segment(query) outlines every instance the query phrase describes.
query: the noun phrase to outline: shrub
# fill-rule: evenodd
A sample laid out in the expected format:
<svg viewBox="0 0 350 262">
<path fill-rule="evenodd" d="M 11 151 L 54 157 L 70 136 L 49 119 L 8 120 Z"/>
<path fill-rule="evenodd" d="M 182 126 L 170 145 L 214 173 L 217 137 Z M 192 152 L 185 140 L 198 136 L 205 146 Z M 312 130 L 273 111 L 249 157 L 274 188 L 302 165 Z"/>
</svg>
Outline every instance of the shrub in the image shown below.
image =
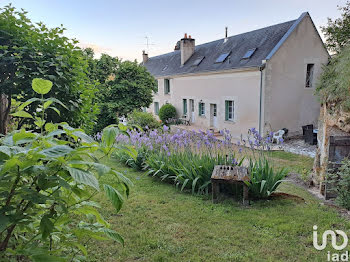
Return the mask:
<svg viewBox="0 0 350 262">
<path fill-rule="evenodd" d="M 109 223 L 105 221 L 99 212 L 99 204 L 91 200 L 102 189 L 118 213 L 122 205 L 124 197 L 128 196 L 130 181 L 123 175 L 101 161 L 102 157 L 109 156 L 117 150 L 114 146 L 118 129 L 111 127 L 104 129 L 102 135 L 102 142 L 99 144 L 81 130 L 70 127 L 67 123 L 57 123 L 45 122 L 46 111 L 51 110 L 58 113 L 58 109 L 52 106 L 56 103 L 63 105 L 59 100 L 51 98 L 46 99 L 42 97 L 51 90 L 52 84 L 49 80 L 34 79 L 32 86 L 34 91 L 39 94 L 41 98 L 33 98 L 20 105 L 17 111 L 11 116 L 33 118 L 38 132 L 28 131 L 23 128 L 12 132 L 0 139 L 0 261 L 77 261 L 88 254 L 85 245 L 91 239 L 104 239 L 106 236 L 123 244 L 123 239 L 118 233 L 111 229 Z M 23 110 L 33 102 L 39 102 L 40 116 L 34 116 Z M 115 177 L 115 188 L 108 184 L 100 184 L 98 177 L 109 174 Z"/>
<path fill-rule="evenodd" d="M 256 161 L 250 161 L 249 172 L 251 181 L 245 181 L 246 185 L 249 187 L 249 191 L 252 196 L 259 199 L 265 199 L 269 197 L 277 188 L 283 181 L 287 174 L 287 170 L 283 169 L 276 171 L 271 167 L 268 160 L 263 158 L 261 158 Z"/>
<path fill-rule="evenodd" d="M 162 106 L 159 111 L 159 116 L 160 120 L 164 123 L 166 123 L 168 119 L 175 118 L 176 116 L 176 109 L 173 105 L 169 104 L 166 104 Z"/>
<path fill-rule="evenodd" d="M 336 202 L 341 206 L 347 209 L 350 209 L 350 161 L 349 159 L 345 159 L 342 161 L 342 165 L 339 169 L 335 174 L 330 174 L 328 175 L 329 181 L 329 183 L 332 183 L 334 187 L 333 190 L 337 195 Z"/>
<path fill-rule="evenodd" d="M 128 124 L 140 126 L 143 130 L 149 129 L 151 130 L 156 129 L 160 127 L 160 124 L 154 117 L 151 113 L 143 112 L 135 110 L 130 114 L 128 116 Z"/>
</svg>

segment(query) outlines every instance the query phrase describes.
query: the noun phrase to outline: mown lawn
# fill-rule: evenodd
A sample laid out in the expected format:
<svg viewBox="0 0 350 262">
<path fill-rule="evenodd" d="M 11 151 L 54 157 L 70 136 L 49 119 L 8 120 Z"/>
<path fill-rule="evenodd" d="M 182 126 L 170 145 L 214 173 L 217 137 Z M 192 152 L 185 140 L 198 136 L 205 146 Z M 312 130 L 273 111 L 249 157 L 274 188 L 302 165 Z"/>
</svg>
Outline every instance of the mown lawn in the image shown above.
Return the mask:
<svg viewBox="0 0 350 262">
<path fill-rule="evenodd" d="M 317 251 L 312 244 L 312 228 L 314 224 L 319 225 L 319 232 L 329 229 L 350 230 L 350 223 L 341 217 L 333 210 L 321 204 L 305 190 L 288 183 L 282 184 L 280 191 L 298 196 L 304 199 L 278 199 L 254 202 L 248 207 L 243 207 L 237 202 L 229 200 L 213 205 L 209 197 L 195 196 L 188 193 L 181 193 L 172 185 L 163 183 L 153 178 L 127 168 L 113 161 L 113 165 L 128 176 L 135 183 L 130 196 L 119 214 L 115 214 L 114 209 L 101 193 L 96 199 L 103 204 L 102 213 L 111 226 L 125 237 L 125 247 L 110 241 L 95 242 L 89 245 L 89 261 L 219 261 L 326 261 L 326 251 Z M 293 166 L 293 156 L 280 154 L 280 159 L 284 160 L 286 165 Z M 111 180 L 111 176 L 103 179 Z M 304 168 L 309 168 L 306 163 Z M 306 159 L 305 163 L 311 162 Z"/>
</svg>

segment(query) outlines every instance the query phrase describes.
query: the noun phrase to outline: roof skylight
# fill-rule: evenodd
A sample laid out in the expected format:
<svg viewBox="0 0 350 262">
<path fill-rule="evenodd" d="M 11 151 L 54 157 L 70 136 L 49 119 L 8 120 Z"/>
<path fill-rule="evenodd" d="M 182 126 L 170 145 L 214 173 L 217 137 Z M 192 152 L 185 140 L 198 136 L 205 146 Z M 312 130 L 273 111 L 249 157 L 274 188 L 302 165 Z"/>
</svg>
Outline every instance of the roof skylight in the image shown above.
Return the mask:
<svg viewBox="0 0 350 262">
<path fill-rule="evenodd" d="M 225 61 L 228 56 L 229 56 L 231 52 L 227 52 L 229 53 L 224 53 L 219 56 L 216 60 L 215 63 L 221 63 Z"/>
<path fill-rule="evenodd" d="M 198 57 L 193 63 L 192 66 L 197 66 L 201 63 L 204 58 L 204 56 L 200 56 L 202 57 Z"/>
<path fill-rule="evenodd" d="M 162 70 L 163 71 L 164 71 L 168 68 L 168 64 L 167 66 L 166 64 Z"/>
<path fill-rule="evenodd" d="M 253 55 L 256 50 L 256 48 L 251 48 L 253 49 L 249 49 L 242 58 L 243 59 L 248 59 Z"/>
</svg>

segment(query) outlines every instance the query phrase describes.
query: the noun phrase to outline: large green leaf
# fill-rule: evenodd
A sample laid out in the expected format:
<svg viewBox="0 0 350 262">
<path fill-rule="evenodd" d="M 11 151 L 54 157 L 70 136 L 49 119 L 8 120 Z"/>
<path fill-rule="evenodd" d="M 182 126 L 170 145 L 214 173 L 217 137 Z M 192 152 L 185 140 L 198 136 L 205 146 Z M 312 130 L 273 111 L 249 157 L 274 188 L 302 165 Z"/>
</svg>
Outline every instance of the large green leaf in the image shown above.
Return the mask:
<svg viewBox="0 0 350 262">
<path fill-rule="evenodd" d="M 14 144 L 17 144 L 18 142 L 24 140 L 22 141 L 26 142 L 30 141 L 36 137 L 36 135 L 30 132 L 26 131 L 23 129 L 19 132 L 14 134 L 13 136 L 13 140 Z"/>
<path fill-rule="evenodd" d="M 11 151 L 9 147 L 7 146 L 0 146 L 0 152 L 10 157 L 11 155 Z"/>
<path fill-rule="evenodd" d="M 107 228 L 101 228 L 100 231 L 104 233 L 113 240 L 117 241 L 118 242 L 124 246 L 124 240 L 122 236 L 115 231 Z"/>
<path fill-rule="evenodd" d="M 32 82 L 32 87 L 35 92 L 42 95 L 46 94 L 51 90 L 52 86 L 53 85 L 51 81 L 39 78 L 34 78 Z"/>
<path fill-rule="evenodd" d="M 92 187 L 93 187 L 99 191 L 99 185 L 98 181 L 94 175 L 91 172 L 76 168 L 70 167 L 66 167 L 70 174 L 76 182 L 91 186 Z"/>
<path fill-rule="evenodd" d="M 41 151 L 40 150 L 40 154 L 44 155 L 48 157 L 55 158 L 62 156 L 64 156 L 68 154 L 74 150 L 68 146 L 64 145 L 58 145 L 50 148 L 45 149 Z"/>
<path fill-rule="evenodd" d="M 41 101 L 40 100 L 39 98 L 32 98 L 30 99 L 29 99 L 20 105 L 17 109 L 19 111 L 23 111 L 24 108 L 29 105 L 33 102 L 37 101 Z"/>
<path fill-rule="evenodd" d="M 15 117 L 29 118 L 33 118 L 33 116 L 27 112 L 23 111 L 20 111 L 16 112 L 12 114 L 11 115 Z"/>
<path fill-rule="evenodd" d="M 40 223 L 40 230 L 42 234 L 42 238 L 45 239 L 46 239 L 53 230 L 54 229 L 54 225 L 51 220 L 50 220 L 48 215 L 44 215 L 41 220 Z"/>
<path fill-rule="evenodd" d="M 84 142 L 91 143 L 92 143 L 96 141 L 91 137 L 85 133 L 81 131 L 74 131 L 72 134 L 78 137 L 84 141 Z"/>
<path fill-rule="evenodd" d="M 107 197 L 110 199 L 117 212 L 120 210 L 124 201 L 124 199 L 122 195 L 115 189 L 112 186 L 105 184 L 103 186 Z"/>
<path fill-rule="evenodd" d="M 108 127 L 106 127 L 103 131 L 102 137 L 102 141 L 106 147 L 112 147 L 115 141 L 118 131 L 118 129 L 116 127 L 112 126 Z"/>
</svg>

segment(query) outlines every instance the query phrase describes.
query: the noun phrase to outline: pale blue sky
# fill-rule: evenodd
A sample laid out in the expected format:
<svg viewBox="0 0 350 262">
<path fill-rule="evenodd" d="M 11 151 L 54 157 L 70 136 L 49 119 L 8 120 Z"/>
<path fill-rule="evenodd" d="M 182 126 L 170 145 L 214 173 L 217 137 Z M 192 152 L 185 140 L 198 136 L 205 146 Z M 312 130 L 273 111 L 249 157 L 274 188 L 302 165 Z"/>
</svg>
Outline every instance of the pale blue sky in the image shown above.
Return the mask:
<svg viewBox="0 0 350 262">
<path fill-rule="evenodd" d="M 0 6 L 11 3 L 17 8 L 23 8 L 29 12 L 29 17 L 36 22 L 41 21 L 51 27 L 63 24 L 67 29 L 66 35 L 78 39 L 82 46 L 92 46 L 97 53 L 104 52 L 114 56 L 132 60 L 136 59 L 141 60 L 141 51 L 146 48 L 146 36 L 150 37 L 149 55 L 153 56 L 172 51 L 176 42 L 186 33 L 191 34 L 196 40 L 196 45 L 224 37 L 224 28 L 228 25 L 229 36 L 278 23 L 298 18 L 302 12 L 308 11 L 317 27 L 327 24 L 327 17 L 335 18 L 340 16 L 337 5 L 345 6 L 346 0 L 233 0 L 150 0 L 146 1 L 126 0 L 26 0 L 0 0 Z"/>
</svg>

